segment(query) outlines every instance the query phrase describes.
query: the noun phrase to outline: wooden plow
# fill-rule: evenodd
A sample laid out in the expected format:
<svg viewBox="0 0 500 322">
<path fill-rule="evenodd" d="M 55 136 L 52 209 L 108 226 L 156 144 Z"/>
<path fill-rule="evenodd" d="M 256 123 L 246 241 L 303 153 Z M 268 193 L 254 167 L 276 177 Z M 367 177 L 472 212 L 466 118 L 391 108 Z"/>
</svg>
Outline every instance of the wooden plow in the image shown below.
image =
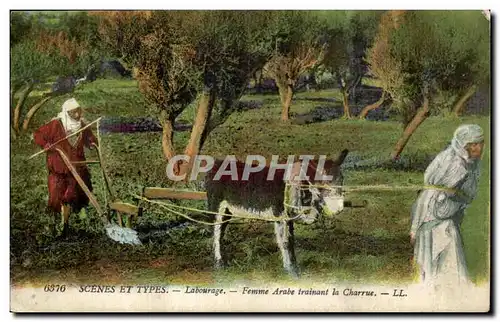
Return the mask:
<svg viewBox="0 0 500 322">
<path fill-rule="evenodd" d="M 115 200 L 109 203 L 108 207 L 110 211 L 110 214 L 116 214 L 118 225 L 123 226 L 123 216 L 126 216 L 126 227 L 131 228 L 136 221 L 138 217 L 142 216 L 143 211 L 142 202 L 142 198 L 145 198 L 149 200 L 206 200 L 207 196 L 206 192 L 190 191 L 181 191 L 170 188 L 150 187 L 144 187 L 142 191 L 138 204 L 136 205 Z"/>
<path fill-rule="evenodd" d="M 137 236 L 137 232 L 130 228 L 130 227 L 124 228 L 120 220 L 120 225 L 117 225 L 111 221 L 110 215 L 110 211 L 105 212 L 97 200 L 96 196 L 92 193 L 74 166 L 78 164 L 99 164 L 101 167 L 103 177 L 106 189 L 105 198 L 107 200 L 106 196 L 107 194 L 114 200 L 115 198 L 113 193 L 110 188 L 110 183 L 106 173 L 100 148 L 100 143 L 99 122 L 101 118 L 98 119 L 88 124 L 77 131 L 61 139 L 29 157 L 28 160 L 44 153 L 50 150 L 57 152 L 81 188 L 88 198 L 90 202 L 97 212 L 104 225 L 104 229 L 107 235 L 112 239 L 121 243 L 137 245 L 142 243 Z M 75 136 L 94 124 L 97 124 L 97 144 L 93 143 L 97 151 L 98 160 L 86 161 L 71 161 L 68 157 L 60 148 L 58 144 L 72 136 Z M 121 204 L 122 208 L 127 205 L 118 201 L 117 204 Z M 131 226 L 132 219 L 126 222 Z M 138 216 L 139 211 L 135 212 Z"/>
<path fill-rule="evenodd" d="M 143 210 L 142 205 L 143 198 L 150 200 L 167 199 L 171 200 L 180 199 L 207 200 L 206 192 L 186 191 L 181 191 L 169 188 L 151 187 L 146 187 L 142 189 L 141 195 L 137 204 L 133 204 L 121 201 L 116 195 L 111 186 L 111 182 L 107 174 L 104 160 L 101 149 L 101 141 L 99 129 L 99 123 L 102 117 L 88 124 L 79 130 L 54 143 L 40 151 L 30 156 L 28 160 L 32 159 L 52 149 L 56 150 L 88 198 L 93 207 L 95 208 L 105 225 L 112 224 L 112 216 L 116 215 L 116 224 L 120 227 L 132 228 L 142 214 Z M 77 161 L 71 161 L 57 145 L 61 142 L 80 133 L 95 124 L 97 128 L 97 144 L 93 144 L 97 152 L 97 160 Z M 100 205 L 95 195 L 86 185 L 78 173 L 75 166 L 83 164 L 90 165 L 99 165 L 101 169 L 102 177 L 106 191 L 104 195 L 104 206 Z"/>
</svg>

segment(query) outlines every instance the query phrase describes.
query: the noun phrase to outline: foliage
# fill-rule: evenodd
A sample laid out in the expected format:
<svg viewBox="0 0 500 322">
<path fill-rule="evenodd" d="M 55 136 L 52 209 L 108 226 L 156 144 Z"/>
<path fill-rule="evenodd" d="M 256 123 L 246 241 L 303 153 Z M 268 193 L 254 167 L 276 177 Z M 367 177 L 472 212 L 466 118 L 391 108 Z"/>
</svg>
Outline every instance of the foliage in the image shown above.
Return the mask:
<svg viewBox="0 0 500 322">
<path fill-rule="evenodd" d="M 396 100 L 396 106 L 404 116 L 405 122 L 409 122 L 418 107 L 422 104 L 424 92 L 428 92 L 432 96 L 439 91 L 456 91 L 473 84 L 482 82 L 488 78 L 489 60 L 489 32 L 488 23 L 479 11 L 418 11 L 404 12 L 392 11 L 385 14 L 381 22 L 374 46 L 370 49 L 369 58 L 372 73 L 380 79 L 382 87 Z M 437 105 L 431 105 L 434 109 Z"/>
<path fill-rule="evenodd" d="M 382 16 L 374 42 L 368 51 L 367 56 L 367 61 L 369 65 L 369 70 L 372 76 L 378 79 L 379 83 L 383 90 L 390 94 L 397 106 L 402 103 L 398 100 L 402 99 L 399 94 L 399 90 L 403 85 L 403 77 L 402 64 L 391 52 L 391 36 L 393 32 L 400 24 L 400 20 L 404 12 L 398 11 L 389 11 Z"/>
<path fill-rule="evenodd" d="M 435 27 L 433 32 L 443 45 L 443 50 L 441 54 L 441 65 L 443 70 L 437 86 L 444 95 L 450 98 L 449 105 L 453 109 L 456 103 L 460 102 L 462 95 L 470 95 L 474 92 L 476 88 L 484 84 L 489 85 L 491 76 L 490 69 L 490 33 L 489 22 L 477 11 L 459 11 L 455 12 L 445 11 L 429 11 L 428 18 Z M 457 115 L 460 111 L 455 111 Z"/>
<path fill-rule="evenodd" d="M 328 39 L 329 47 L 324 62 L 325 67 L 333 74 L 338 73 L 345 80 L 347 84 L 351 84 L 357 77 L 362 76 L 367 73 L 366 52 L 374 40 L 375 36 L 375 32 L 382 13 L 378 11 L 330 11 L 322 14 L 324 18 L 329 17 L 328 22 L 329 26 Z"/>
<path fill-rule="evenodd" d="M 98 29 L 98 19 L 94 16 L 85 11 L 80 11 L 71 13 L 65 12 L 59 16 L 59 23 L 56 29 L 65 32 L 68 36 L 68 38 L 72 39 L 77 42 L 83 43 L 87 43 L 88 47 L 97 48 L 101 45 L 99 44 Z"/>
<path fill-rule="evenodd" d="M 338 86 L 341 90 L 343 97 L 344 113 L 344 117 L 349 118 L 351 117 L 349 105 L 349 96 L 360 83 L 367 70 L 365 59 L 366 50 L 373 40 L 374 36 L 373 30 L 376 28 L 381 13 L 377 11 L 353 11 L 339 12 L 333 11 L 322 16 L 331 17 L 328 21 L 328 33 L 327 40 L 328 46 L 323 64 L 326 70 L 330 72 L 336 79 Z"/>
<path fill-rule="evenodd" d="M 285 88 L 289 85 L 294 87 L 300 76 L 313 67 L 321 62 L 325 53 L 326 45 L 325 36 L 324 21 L 317 18 L 314 12 L 304 11 L 278 11 L 271 26 L 274 40 L 274 52 L 266 68 L 267 72 L 272 75 L 279 86 Z"/>
<path fill-rule="evenodd" d="M 64 16 L 60 21 L 69 24 L 62 27 L 59 23 L 48 24 L 36 16 L 25 16 L 32 23 L 28 33 L 23 35 L 11 48 L 11 73 L 10 77 L 11 91 L 11 104 L 15 106 L 13 114 L 12 125 L 15 132 L 19 132 L 20 124 L 26 100 L 34 90 L 45 92 L 38 101 L 31 106 L 24 116 L 23 129 L 27 130 L 32 119 L 40 108 L 49 100 L 56 96 L 73 90 L 76 81 L 75 77 L 84 76 L 100 59 L 99 54 L 100 50 L 96 46 L 96 42 L 92 38 L 92 25 L 86 14 L 73 16 L 81 19 L 76 22 Z M 54 90 L 48 93 L 46 83 L 58 76 L 67 79 L 72 86 L 62 86 L 63 90 Z M 19 25 L 19 18 L 13 14 L 11 24 Z M 76 32 L 79 22 L 85 22 L 86 26 L 81 26 L 81 32 Z M 21 29 L 17 27 L 14 31 Z M 16 96 L 18 100 L 14 103 Z M 66 32 L 64 27 L 68 27 Z"/>
<path fill-rule="evenodd" d="M 56 75 L 61 76 L 82 76 L 90 66 L 99 59 L 98 49 L 95 37 L 96 26 L 86 13 L 81 13 L 69 15 L 62 15 L 59 23 L 50 25 L 37 23 L 37 16 L 29 16 L 25 13 L 12 13 L 11 18 L 11 25 L 18 26 L 12 29 L 10 34 L 17 34 L 21 29 L 20 18 L 30 21 L 33 26 L 29 31 L 22 34 L 22 38 L 17 37 L 14 45 L 11 49 L 11 82 L 16 83 L 33 81 L 38 82 L 43 82 Z"/>
<path fill-rule="evenodd" d="M 227 118 L 235 108 L 234 104 L 241 96 L 252 74 L 266 62 L 269 49 L 265 28 L 269 13 L 249 11 L 172 11 L 138 12 L 122 11 L 120 12 L 101 12 L 97 13 L 101 20 L 99 28 L 102 39 L 116 56 L 133 68 L 141 92 L 145 97 L 157 110 L 165 130 L 163 142 L 166 157 L 169 158 L 176 153 L 171 141 L 172 133 L 171 124 L 184 109 L 198 98 L 199 107 L 197 122 L 193 127 L 193 138 L 189 145 L 193 151 L 201 147 L 209 132 Z"/>
<path fill-rule="evenodd" d="M 214 12 L 206 18 L 202 32 L 197 38 L 202 40 L 195 49 L 202 59 L 197 59 L 196 63 L 198 70 L 204 70 L 205 74 L 203 78 L 207 80 L 213 77 L 215 81 L 216 93 L 216 102 L 209 124 L 208 131 L 223 123 L 226 119 L 237 107 L 235 103 L 241 98 L 251 77 L 256 71 L 261 69 L 271 56 L 272 42 L 268 28 L 273 13 L 253 11 L 237 11 L 235 12 Z M 212 86 L 205 82 L 204 86 Z"/>
<path fill-rule="evenodd" d="M 221 95 L 234 95 L 237 91 L 228 87 L 234 85 L 241 87 L 248 77 L 247 73 L 256 68 L 265 55 L 261 43 L 263 38 L 261 30 L 264 14 L 248 11 L 209 12 L 197 11 L 188 11 L 136 12 L 123 11 L 119 12 L 97 13 L 101 18 L 100 31 L 102 39 L 117 57 L 135 68 L 141 92 L 161 110 L 173 106 L 187 106 L 204 87 L 216 87 Z"/>
<path fill-rule="evenodd" d="M 66 58 L 62 56 L 51 56 L 43 53 L 37 50 L 37 45 L 35 41 L 24 41 L 17 44 L 12 48 L 10 53 L 11 69 L 11 84 L 22 84 L 28 82 L 44 82 L 48 78 L 58 74 L 62 67 L 64 67 L 68 62 Z"/>
<path fill-rule="evenodd" d="M 320 65 L 324 57 L 327 46 L 325 24 L 325 20 L 319 19 L 316 13 L 311 11 L 277 11 L 269 28 L 274 45 L 274 52 L 264 68 L 264 73 L 268 75 L 275 80 L 278 88 L 282 104 L 282 112 L 281 119 L 286 122 L 289 118 L 289 111 L 294 93 L 297 86 L 299 78 L 305 73 Z"/>
<path fill-rule="evenodd" d="M 30 33 L 32 28 L 32 22 L 29 17 L 27 13 L 19 11 L 12 11 L 10 15 L 10 46 L 11 48 L 18 43 Z"/>
</svg>

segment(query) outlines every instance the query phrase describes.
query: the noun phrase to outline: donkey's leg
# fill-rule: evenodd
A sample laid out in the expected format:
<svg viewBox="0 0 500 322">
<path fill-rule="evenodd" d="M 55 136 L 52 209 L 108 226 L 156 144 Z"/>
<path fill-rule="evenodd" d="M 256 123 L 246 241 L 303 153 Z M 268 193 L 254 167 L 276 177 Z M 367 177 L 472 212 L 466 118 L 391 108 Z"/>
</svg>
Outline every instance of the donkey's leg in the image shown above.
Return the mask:
<svg viewBox="0 0 500 322">
<path fill-rule="evenodd" d="M 228 222 L 223 222 L 231 217 L 223 216 L 230 213 L 227 208 L 224 202 L 220 204 L 218 214 L 216 215 L 214 229 L 214 235 L 213 244 L 215 260 L 215 269 L 219 269 L 224 267 L 224 262 L 221 249 L 221 243 L 223 242 L 224 234 L 228 224 Z"/>
<path fill-rule="evenodd" d="M 296 260 L 295 249 L 294 229 L 294 225 L 292 221 L 288 221 L 287 223 L 289 235 L 288 236 L 289 251 L 292 264 L 293 269 L 294 267 L 295 275 L 299 276 L 298 275 L 298 268 Z"/>
<path fill-rule="evenodd" d="M 281 251 L 283 262 L 284 269 L 293 277 L 298 277 L 298 273 L 294 248 L 293 223 L 284 221 L 276 221 L 275 224 L 275 230 L 276 240 L 279 247 Z"/>
</svg>

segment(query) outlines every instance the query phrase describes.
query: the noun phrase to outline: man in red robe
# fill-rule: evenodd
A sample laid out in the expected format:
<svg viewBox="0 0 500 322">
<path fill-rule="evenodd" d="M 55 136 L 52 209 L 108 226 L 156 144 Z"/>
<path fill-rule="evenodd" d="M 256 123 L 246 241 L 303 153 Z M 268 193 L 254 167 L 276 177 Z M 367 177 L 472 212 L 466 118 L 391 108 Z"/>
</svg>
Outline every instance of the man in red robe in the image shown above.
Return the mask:
<svg viewBox="0 0 500 322">
<path fill-rule="evenodd" d="M 75 99 L 71 98 L 62 105 L 62 110 L 55 119 L 40 127 L 34 134 L 34 139 L 35 143 L 47 151 L 48 183 L 49 196 L 48 205 L 49 212 L 55 214 L 61 214 L 64 224 L 63 235 L 67 235 L 69 226 L 69 217 L 72 212 L 78 213 L 84 207 L 88 205 L 88 198 L 68 168 L 55 148 L 60 149 L 74 165 L 78 173 L 89 189 L 92 191 L 91 177 L 85 162 L 84 147 L 91 148 L 93 143 L 97 145 L 97 141 L 89 127 L 79 133 L 67 138 L 66 137 L 78 131 L 85 126 L 82 120 L 82 109 Z M 63 140 L 56 144 L 59 140 Z"/>
</svg>

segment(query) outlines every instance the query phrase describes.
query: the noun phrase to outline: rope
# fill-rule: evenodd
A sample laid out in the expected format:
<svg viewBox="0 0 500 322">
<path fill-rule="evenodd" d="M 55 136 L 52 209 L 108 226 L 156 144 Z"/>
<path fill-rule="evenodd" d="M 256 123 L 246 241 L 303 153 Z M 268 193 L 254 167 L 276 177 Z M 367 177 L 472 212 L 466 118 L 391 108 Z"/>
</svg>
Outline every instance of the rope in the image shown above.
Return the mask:
<svg viewBox="0 0 500 322">
<path fill-rule="evenodd" d="M 365 191 L 370 190 L 392 191 L 415 190 L 435 190 L 458 194 L 462 194 L 464 193 L 456 189 L 442 186 L 428 185 L 412 185 L 400 186 L 378 185 L 361 185 L 357 186 L 335 185 L 326 185 L 304 184 L 291 184 L 287 183 L 286 186 L 313 187 L 331 190 L 340 189 L 347 192 Z"/>
<path fill-rule="evenodd" d="M 286 203 L 283 204 L 286 206 L 286 207 L 296 209 L 300 211 L 301 213 L 305 213 L 305 211 L 313 208 L 313 206 L 297 206 Z"/>
<path fill-rule="evenodd" d="M 185 207 L 172 204 L 168 204 L 163 202 L 155 201 L 146 198 L 142 196 L 134 195 L 138 199 L 154 204 L 158 204 L 164 208 L 176 208 L 191 211 L 207 214 L 218 215 L 222 215 L 220 213 L 206 210 L 196 209 L 198 208 Z M 247 216 L 230 214 L 222 214 L 224 216 L 252 220 L 260 220 L 273 222 L 282 221 L 290 221 L 298 219 L 300 215 L 290 218 L 267 218 Z M 208 223 L 195 220 L 184 214 L 180 215 L 196 222 L 213 225 L 213 223 Z M 215 223 L 218 224 L 220 223 Z"/>
<path fill-rule="evenodd" d="M 236 220 L 233 218 L 220 222 L 216 223 L 207 222 L 195 219 L 187 215 L 174 210 L 168 205 L 160 202 L 149 200 L 146 201 L 150 202 L 154 204 L 158 204 L 161 207 L 171 212 L 187 219 L 194 222 L 206 225 L 212 226 L 221 224 Z"/>
<path fill-rule="evenodd" d="M 312 206 L 299 206 L 291 205 L 289 202 L 289 188 L 287 188 L 293 185 L 287 184 L 285 185 L 284 194 L 284 198 L 285 214 L 288 219 L 288 212 L 287 208 L 291 208 L 296 210 L 299 214 L 292 218 L 297 218 L 302 215 L 307 211 L 313 208 Z"/>
</svg>

